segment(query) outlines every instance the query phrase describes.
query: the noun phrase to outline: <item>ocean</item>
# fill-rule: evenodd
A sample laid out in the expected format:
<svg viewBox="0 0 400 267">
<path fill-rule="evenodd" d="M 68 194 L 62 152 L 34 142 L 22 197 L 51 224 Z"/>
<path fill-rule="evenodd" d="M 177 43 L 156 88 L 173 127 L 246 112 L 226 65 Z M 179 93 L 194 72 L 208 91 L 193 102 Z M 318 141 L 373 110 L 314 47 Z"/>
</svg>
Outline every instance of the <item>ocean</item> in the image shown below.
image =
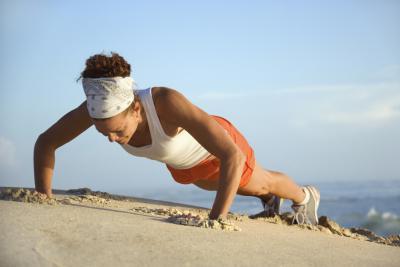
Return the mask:
<svg viewBox="0 0 400 267">
<path fill-rule="evenodd" d="M 326 182 L 312 183 L 321 191 L 321 200 L 318 215 L 325 215 L 334 220 L 344 227 L 356 227 L 367 228 L 380 235 L 386 236 L 393 234 L 400 234 L 400 180 L 388 181 L 330 182 Z M 192 185 L 171 190 L 159 189 L 149 190 L 139 195 L 135 194 L 135 196 L 160 200 L 182 203 L 204 207 L 211 208 L 213 203 L 216 192 L 208 191 L 200 189 Z M 230 210 L 233 212 L 244 214 L 254 214 L 262 211 L 262 206 L 259 199 L 252 197 L 237 195 Z M 286 200 L 283 204 L 281 211 L 290 211 L 291 201 Z"/>
</svg>

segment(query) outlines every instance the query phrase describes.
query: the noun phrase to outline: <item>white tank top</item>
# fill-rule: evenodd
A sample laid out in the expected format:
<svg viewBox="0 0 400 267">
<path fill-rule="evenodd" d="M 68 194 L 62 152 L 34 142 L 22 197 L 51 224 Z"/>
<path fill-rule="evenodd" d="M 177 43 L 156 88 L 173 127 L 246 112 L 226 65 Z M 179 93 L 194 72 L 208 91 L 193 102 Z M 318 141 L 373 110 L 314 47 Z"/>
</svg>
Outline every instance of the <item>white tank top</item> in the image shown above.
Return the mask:
<svg viewBox="0 0 400 267">
<path fill-rule="evenodd" d="M 152 144 L 140 147 L 136 147 L 126 144 L 121 145 L 128 153 L 140 157 L 144 157 L 165 163 L 176 169 L 186 169 L 191 168 L 212 155 L 203 147 L 184 129 L 174 137 L 167 136 L 162 127 L 156 111 L 152 96 L 152 91 L 150 87 L 149 89 L 137 90 L 141 100 L 141 102 L 145 111 L 152 141 Z"/>
</svg>

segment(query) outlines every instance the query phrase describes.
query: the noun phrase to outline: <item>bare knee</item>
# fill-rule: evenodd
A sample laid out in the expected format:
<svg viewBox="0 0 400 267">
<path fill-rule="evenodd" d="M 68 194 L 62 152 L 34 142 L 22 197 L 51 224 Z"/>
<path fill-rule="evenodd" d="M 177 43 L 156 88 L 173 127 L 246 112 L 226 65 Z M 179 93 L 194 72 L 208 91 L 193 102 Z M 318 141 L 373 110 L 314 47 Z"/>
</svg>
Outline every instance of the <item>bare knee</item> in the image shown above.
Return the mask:
<svg viewBox="0 0 400 267">
<path fill-rule="evenodd" d="M 273 180 L 272 182 L 273 176 L 272 178 L 273 174 L 268 171 L 263 169 L 260 165 L 256 164 L 255 168 L 249 183 L 244 187 L 240 188 L 239 189 L 237 193 L 241 195 L 254 196 L 258 197 L 262 197 L 270 193 L 273 186 Z"/>
<path fill-rule="evenodd" d="M 272 192 L 274 187 L 275 187 L 276 172 L 264 169 L 263 170 L 265 174 L 265 178 L 266 176 L 265 182 L 262 188 L 262 195 L 264 195 L 268 194 Z"/>
</svg>

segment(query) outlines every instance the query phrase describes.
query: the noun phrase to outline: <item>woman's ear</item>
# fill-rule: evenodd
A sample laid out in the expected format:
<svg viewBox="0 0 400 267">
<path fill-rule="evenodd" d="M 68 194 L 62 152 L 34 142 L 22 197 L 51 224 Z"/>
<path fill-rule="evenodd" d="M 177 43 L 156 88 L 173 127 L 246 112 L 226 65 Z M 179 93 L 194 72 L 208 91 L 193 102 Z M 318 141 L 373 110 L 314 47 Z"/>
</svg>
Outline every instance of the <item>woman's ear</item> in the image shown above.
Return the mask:
<svg viewBox="0 0 400 267">
<path fill-rule="evenodd" d="M 135 116 L 138 117 L 141 111 L 141 107 L 139 101 L 137 100 L 135 100 L 133 104 L 133 111 Z"/>
</svg>

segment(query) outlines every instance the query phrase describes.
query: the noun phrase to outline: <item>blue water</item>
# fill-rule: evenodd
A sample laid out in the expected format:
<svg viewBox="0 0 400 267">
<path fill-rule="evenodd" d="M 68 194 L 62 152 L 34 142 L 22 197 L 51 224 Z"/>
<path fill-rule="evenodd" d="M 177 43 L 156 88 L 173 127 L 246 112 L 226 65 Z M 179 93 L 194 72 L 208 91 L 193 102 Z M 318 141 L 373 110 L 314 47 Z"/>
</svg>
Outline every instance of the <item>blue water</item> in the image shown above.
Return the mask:
<svg viewBox="0 0 400 267">
<path fill-rule="evenodd" d="M 320 189 L 321 195 L 321 201 L 318 216 L 326 215 L 345 227 L 358 227 L 367 228 L 380 235 L 386 236 L 392 234 L 400 234 L 400 180 L 398 181 L 379 181 L 357 182 L 313 183 Z M 203 190 L 191 185 L 172 190 L 159 189 L 142 193 L 140 197 L 156 199 L 182 203 L 204 207 L 211 208 L 213 203 L 216 192 L 212 192 Z M 258 198 L 237 195 L 230 211 L 244 214 L 254 214 L 259 212 L 263 209 Z M 286 200 L 283 205 L 282 211 L 290 211 L 291 202 Z"/>
</svg>

